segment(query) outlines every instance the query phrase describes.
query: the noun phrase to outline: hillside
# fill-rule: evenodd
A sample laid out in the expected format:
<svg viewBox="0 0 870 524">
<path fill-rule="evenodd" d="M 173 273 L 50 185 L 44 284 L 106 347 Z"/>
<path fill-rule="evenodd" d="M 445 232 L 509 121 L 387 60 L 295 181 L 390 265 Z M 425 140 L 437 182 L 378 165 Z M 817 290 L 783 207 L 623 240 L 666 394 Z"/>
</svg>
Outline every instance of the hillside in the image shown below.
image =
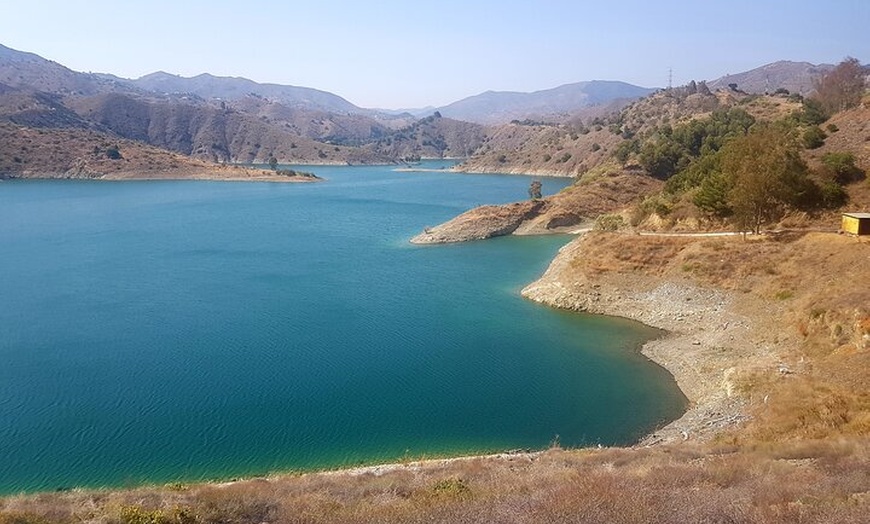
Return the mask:
<svg viewBox="0 0 870 524">
<path fill-rule="evenodd" d="M 316 180 L 312 178 L 282 176 L 267 170 L 216 164 L 199 160 L 134 141 L 121 139 L 98 131 L 72 128 L 34 128 L 22 127 L 12 123 L 0 121 L 0 180 L 18 178 L 102 179 L 110 180 L 131 179 L 198 179 L 221 180 L 256 180 L 290 182 Z"/>
<path fill-rule="evenodd" d="M 281 121 L 273 121 L 235 109 L 231 106 L 184 100 L 158 100 L 118 94 L 107 94 L 91 97 L 80 97 L 67 101 L 81 116 L 100 125 L 122 137 L 143 142 L 193 157 L 214 161 L 241 163 L 266 163 L 273 155 L 282 163 L 342 164 L 351 163 L 388 163 L 390 159 L 355 148 L 324 143 L 307 137 Z"/>
<path fill-rule="evenodd" d="M 805 96 L 809 95 L 814 90 L 814 82 L 826 73 L 833 69 L 834 65 L 826 64 L 815 65 L 805 62 L 778 61 L 742 73 L 730 74 L 708 82 L 711 89 L 727 89 L 731 83 L 736 84 L 738 89 L 747 93 L 757 94 L 772 93 L 779 89 L 783 89 Z"/>
<path fill-rule="evenodd" d="M 407 159 L 432 158 L 464 158 L 478 150 L 486 137 L 487 130 L 481 125 L 443 117 L 438 113 L 434 114 L 379 138 L 371 147 L 376 152 L 390 158 Z"/>
<path fill-rule="evenodd" d="M 73 71 L 55 62 L 47 60 L 35 54 L 15 50 L 0 44 L 0 82 L 9 86 L 65 95 L 71 94 L 90 95 L 112 91 L 122 91 L 127 92 L 131 89 L 122 82 L 92 74 L 87 74 Z"/>
<path fill-rule="evenodd" d="M 262 84 L 240 77 L 219 77 L 205 73 L 189 78 L 167 73 L 160 71 L 127 82 L 140 89 L 161 94 L 192 94 L 205 99 L 235 100 L 251 95 L 267 98 L 290 107 L 309 109 L 337 113 L 364 113 L 367 112 L 339 96 L 328 92 L 310 88 L 275 84 Z"/>
<path fill-rule="evenodd" d="M 490 91 L 463 99 L 438 109 L 441 114 L 447 117 L 483 124 L 501 124 L 516 120 L 549 118 L 555 115 L 569 115 L 589 106 L 606 105 L 616 100 L 634 99 L 642 97 L 655 91 L 622 82 L 608 81 L 591 81 L 563 85 L 555 88 L 528 93 L 520 92 L 504 92 Z"/>
</svg>

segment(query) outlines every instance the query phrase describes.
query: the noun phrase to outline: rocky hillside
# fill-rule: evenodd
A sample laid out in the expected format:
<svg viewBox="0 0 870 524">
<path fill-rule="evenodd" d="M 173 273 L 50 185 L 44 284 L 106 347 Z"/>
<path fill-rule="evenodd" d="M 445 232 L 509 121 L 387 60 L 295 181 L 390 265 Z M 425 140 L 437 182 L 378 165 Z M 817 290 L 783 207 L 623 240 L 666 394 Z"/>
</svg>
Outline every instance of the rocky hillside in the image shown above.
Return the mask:
<svg viewBox="0 0 870 524">
<path fill-rule="evenodd" d="M 163 100 L 112 93 L 108 94 L 68 99 L 67 103 L 84 118 L 100 125 L 121 137 L 146 143 L 197 158 L 222 162 L 251 163 L 266 163 L 273 155 L 280 163 L 308 163 L 337 164 L 356 163 L 388 163 L 391 159 L 357 148 L 330 144 L 304 136 L 285 121 L 275 121 L 238 110 L 227 104 L 215 104 L 194 100 Z"/>
</svg>

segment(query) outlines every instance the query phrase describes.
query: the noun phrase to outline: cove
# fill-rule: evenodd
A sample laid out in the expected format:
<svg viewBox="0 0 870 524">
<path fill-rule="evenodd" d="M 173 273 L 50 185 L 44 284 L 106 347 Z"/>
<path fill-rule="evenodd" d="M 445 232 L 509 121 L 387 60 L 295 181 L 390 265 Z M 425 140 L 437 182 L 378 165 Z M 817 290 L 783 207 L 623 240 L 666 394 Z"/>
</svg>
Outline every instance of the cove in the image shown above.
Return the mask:
<svg viewBox="0 0 870 524">
<path fill-rule="evenodd" d="M 521 299 L 519 289 L 541 274 L 567 237 L 512 237 L 448 246 L 411 246 L 408 238 L 473 206 L 525 199 L 530 177 L 429 172 L 397 173 L 386 167 L 309 167 L 328 182 L 303 184 L 184 181 L 101 182 L 97 181 L 10 181 L 0 185 L 0 493 L 241 477 L 279 471 L 330 468 L 424 456 L 442 456 L 545 447 L 557 437 L 563 446 L 627 444 L 682 413 L 686 401 L 667 372 L 637 353 L 638 346 L 659 332 L 628 320 L 558 312 Z M 557 192 L 568 181 L 544 179 L 544 193 Z"/>
</svg>

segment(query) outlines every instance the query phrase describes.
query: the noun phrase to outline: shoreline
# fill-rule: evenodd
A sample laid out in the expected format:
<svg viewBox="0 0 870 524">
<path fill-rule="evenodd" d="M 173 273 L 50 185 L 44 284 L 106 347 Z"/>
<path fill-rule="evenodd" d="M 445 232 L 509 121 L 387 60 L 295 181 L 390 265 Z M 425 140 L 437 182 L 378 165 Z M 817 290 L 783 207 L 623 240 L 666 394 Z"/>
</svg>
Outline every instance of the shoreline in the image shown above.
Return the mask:
<svg viewBox="0 0 870 524">
<path fill-rule="evenodd" d="M 312 183 L 324 181 L 326 179 L 315 176 L 310 177 L 300 176 L 284 176 L 266 173 L 262 174 L 248 172 L 242 173 L 224 174 L 207 170 L 181 173 L 174 173 L 170 171 L 162 171 L 158 173 L 129 172 L 111 173 L 92 176 L 70 176 L 65 173 L 36 173 L 0 175 L 0 181 L 27 180 L 87 180 L 112 182 L 135 181 L 195 181 L 260 182 L 297 183 Z"/>
<path fill-rule="evenodd" d="M 706 441 L 727 429 L 736 427 L 749 419 L 746 409 L 749 400 L 738 390 L 741 377 L 754 371 L 776 369 L 778 361 L 776 345 L 760 343 L 757 336 L 758 320 L 743 312 L 752 298 L 715 288 L 702 286 L 686 279 L 644 275 L 639 272 L 595 275 L 594 280 L 585 276 L 566 278 L 572 261 L 582 255 L 584 234 L 562 247 L 543 275 L 522 290 L 522 297 L 557 309 L 627 318 L 664 331 L 664 336 L 646 342 L 640 350 L 643 355 L 669 372 L 690 403 L 681 417 L 653 431 L 638 441 L 632 448 L 687 441 Z M 747 366 L 746 358 L 752 356 L 752 364 Z"/>
</svg>

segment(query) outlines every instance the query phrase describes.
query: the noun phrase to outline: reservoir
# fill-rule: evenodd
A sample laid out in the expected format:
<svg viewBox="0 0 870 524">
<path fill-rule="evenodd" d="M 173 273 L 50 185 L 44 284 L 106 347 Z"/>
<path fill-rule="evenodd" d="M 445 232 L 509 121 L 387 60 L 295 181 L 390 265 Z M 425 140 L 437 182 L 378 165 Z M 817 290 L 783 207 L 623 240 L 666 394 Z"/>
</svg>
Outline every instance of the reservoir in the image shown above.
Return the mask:
<svg viewBox="0 0 870 524">
<path fill-rule="evenodd" d="M 569 236 L 511 237 L 455 245 L 413 246 L 410 237 L 477 205 L 526 199 L 531 177 L 495 175 L 463 175 L 446 172 L 396 172 L 388 167 L 305 167 L 328 181 L 312 184 L 181 181 L 0 181 L 0 493 L 230 478 L 420 458 L 546 447 L 556 439 L 563 447 L 628 444 L 681 414 L 687 402 L 669 374 L 638 353 L 640 345 L 660 332 L 628 320 L 560 312 L 521 299 L 519 289 L 539 276 Z M 554 193 L 570 182 L 545 178 L 544 194 Z"/>
</svg>

